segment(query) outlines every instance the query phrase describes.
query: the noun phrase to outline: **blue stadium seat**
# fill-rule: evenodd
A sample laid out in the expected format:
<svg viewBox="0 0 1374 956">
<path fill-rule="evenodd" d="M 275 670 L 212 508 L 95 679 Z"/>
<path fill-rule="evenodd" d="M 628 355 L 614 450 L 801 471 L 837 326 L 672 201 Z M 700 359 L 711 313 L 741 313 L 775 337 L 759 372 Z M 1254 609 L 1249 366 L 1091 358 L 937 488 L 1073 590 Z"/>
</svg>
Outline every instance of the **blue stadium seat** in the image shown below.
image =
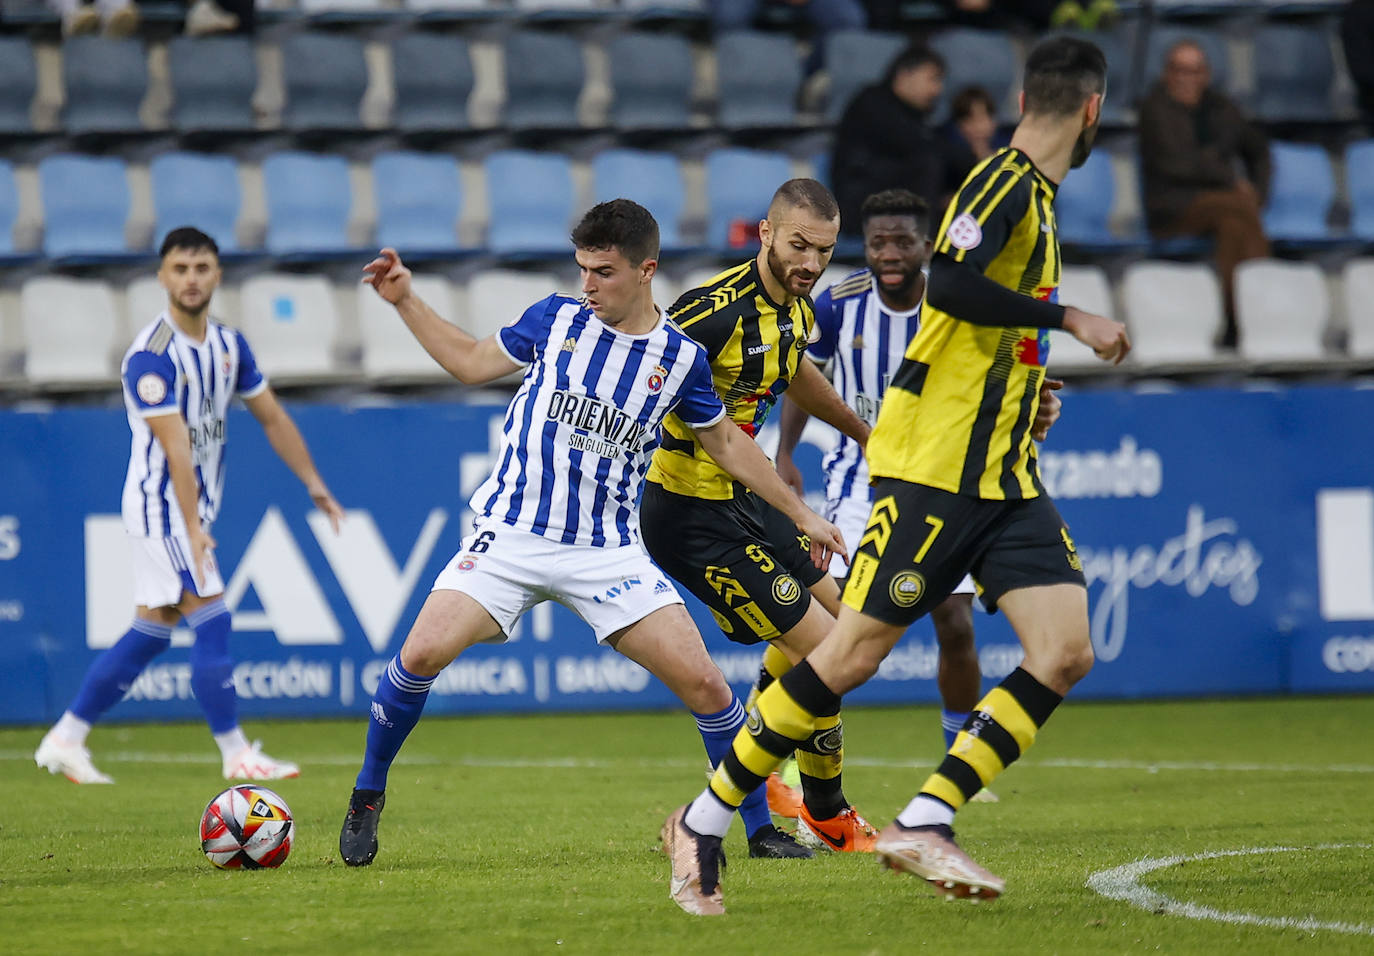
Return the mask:
<svg viewBox="0 0 1374 956">
<path fill-rule="evenodd" d="M 694 74 L 693 60 L 689 42 L 681 35 L 640 32 L 624 32 L 613 37 L 607 46 L 613 96 L 610 112 L 610 122 L 614 127 L 624 130 L 657 130 L 686 128 L 690 121 L 690 105 Z"/>
<path fill-rule="evenodd" d="M 0 88 L 6 92 L 0 99 L 0 134 L 28 133 L 33 129 L 29 110 L 37 90 L 37 71 L 35 57 L 30 43 L 22 37 L 0 36 Z"/>
<path fill-rule="evenodd" d="M 66 98 L 62 113 L 62 125 L 69 134 L 129 133 L 142 130 L 139 109 L 147 91 L 148 75 L 144 47 L 139 39 L 118 40 L 95 36 L 77 36 L 66 39 L 62 47 L 63 78 Z"/>
<path fill-rule="evenodd" d="M 241 207 L 241 193 L 235 161 L 230 156 L 183 152 L 170 152 L 155 157 L 149 167 L 155 221 L 154 246 L 159 246 L 169 231 L 182 226 L 194 226 L 214 238 L 221 252 L 234 252 L 238 249 L 235 231 Z"/>
<path fill-rule="evenodd" d="M 489 154 L 484 163 L 490 217 L 487 233 L 487 246 L 493 252 L 506 255 L 549 256 L 571 252 L 568 235 L 573 213 L 574 193 L 570 161 L 561 154 L 520 150 L 505 150 Z"/>
<path fill-rule="evenodd" d="M 1146 244 L 1143 239 L 1124 239 L 1115 235 L 1110 226 L 1110 218 L 1116 202 L 1116 182 L 1111 155 L 1100 148 L 1091 154 L 1083 166 L 1070 172 L 1057 191 L 1054 204 L 1061 241 L 1066 244 L 1105 252 L 1133 247 L 1144 248 Z"/>
<path fill-rule="evenodd" d="M 377 211 L 377 239 L 379 245 L 395 247 L 403 253 L 443 253 L 457 251 L 456 225 L 462 208 L 461 180 L 457 160 L 450 154 L 395 151 L 378 154 L 372 161 L 372 178 Z"/>
<path fill-rule="evenodd" d="M 787 35 L 741 30 L 718 34 L 715 45 L 718 83 L 717 122 L 729 131 L 792 126 L 797 123 L 796 104 L 802 81 L 801 60 L 794 41 Z"/>
<path fill-rule="evenodd" d="M 116 257 L 129 253 L 124 229 L 132 203 L 124 160 L 113 157 L 99 157 L 70 154 L 54 154 L 39 161 L 38 168 L 44 220 L 43 251 L 50 257 Z"/>
<path fill-rule="evenodd" d="M 531 30 L 515 30 L 507 36 L 504 46 L 504 73 L 506 85 L 505 125 L 512 130 L 570 129 L 578 127 L 577 102 L 586 76 L 581 43 L 575 37 Z"/>
<path fill-rule="evenodd" d="M 908 43 L 907 39 L 900 34 L 860 30 L 838 30 L 826 37 L 824 60 L 830 83 L 825 114 L 828 121 L 834 123 L 838 122 L 855 94 L 864 87 L 879 81 L 885 73 L 889 65 Z"/>
<path fill-rule="evenodd" d="M 1347 188 L 1351 210 L 1351 231 L 1358 239 L 1374 243 L 1374 138 L 1348 144 L 1345 151 L 1345 164 Z"/>
<path fill-rule="evenodd" d="M 781 153 L 750 149 L 727 148 L 717 150 L 708 155 L 705 165 L 708 213 L 707 244 L 720 250 L 753 246 L 753 231 L 766 214 L 769 201 L 777 188 L 791 177 L 791 162 Z M 743 242 L 731 241 L 732 225 L 749 237 Z"/>
<path fill-rule="evenodd" d="M 933 118 L 934 122 L 943 122 L 948 116 L 949 103 L 960 90 L 968 86 L 980 86 L 989 91 L 1000 117 L 1006 110 L 1013 88 L 1019 89 L 1020 77 L 1017 54 L 1009 36 L 999 31 L 964 29 L 953 29 L 938 34 L 930 40 L 932 48 L 941 54 L 946 63 L 944 91 Z"/>
<path fill-rule="evenodd" d="M 1335 184 L 1330 158 L 1325 149 L 1317 145 L 1275 142 L 1271 144 L 1272 172 L 1268 201 L 1262 217 L 1269 238 L 1282 242 L 1306 242 L 1327 240 L 1333 238 L 1326 222 L 1335 196 Z"/>
<path fill-rule="evenodd" d="M 633 17 L 644 20 L 665 19 L 686 19 L 693 20 L 708 18 L 707 0 L 621 0 L 621 7 Z"/>
<path fill-rule="evenodd" d="M 12 165 L 8 161 L 0 160 L 0 256 L 9 256 L 15 254 L 15 249 L 13 231 L 19 212 L 19 196 Z"/>
<path fill-rule="evenodd" d="M 665 249 L 682 248 L 681 219 L 686 197 L 686 190 L 681 167 L 676 157 L 670 154 L 629 149 L 611 149 L 599 153 L 591 164 L 594 182 L 594 193 L 597 203 L 617 198 L 628 198 L 643 205 L 653 214 L 659 225 L 661 246 Z"/>
<path fill-rule="evenodd" d="M 458 35 L 411 32 L 398 37 L 391 46 L 395 100 L 392 123 L 403 132 L 436 132 L 466 130 L 470 125 L 466 106 L 475 82 L 468 42 Z"/>
<path fill-rule="evenodd" d="M 347 230 L 351 201 L 351 191 L 347 162 L 341 157 L 283 150 L 267 157 L 262 164 L 268 222 L 265 248 L 276 254 L 326 254 L 348 250 Z"/>
<path fill-rule="evenodd" d="M 252 131 L 256 125 L 252 99 L 258 83 L 256 57 L 251 38 L 244 36 L 192 37 L 178 35 L 168 43 L 168 65 L 174 102 L 171 113 L 171 124 L 181 132 L 219 132 Z"/>
<path fill-rule="evenodd" d="M 361 128 L 360 104 L 368 83 L 363 41 L 357 36 L 302 32 L 288 36 L 282 43 L 283 69 L 286 93 L 283 126 L 297 132 L 322 131 L 349 131 Z"/>
<path fill-rule="evenodd" d="M 1255 114 L 1265 121 L 1317 121 L 1329 119 L 1333 112 L 1331 93 L 1335 72 L 1330 35 L 1324 26 L 1304 26 L 1269 24 L 1260 28 L 1255 39 L 1254 58 L 1256 77 Z"/>
<path fill-rule="evenodd" d="M 1196 42 L 1203 50 L 1209 63 L 1213 87 L 1229 93 L 1234 92 L 1231 83 L 1229 57 L 1226 43 L 1222 34 L 1214 29 L 1174 26 L 1154 26 L 1150 30 L 1143 68 L 1143 83 L 1139 95 L 1146 95 L 1154 83 L 1159 80 L 1167 53 L 1177 42 L 1186 39 Z"/>
</svg>

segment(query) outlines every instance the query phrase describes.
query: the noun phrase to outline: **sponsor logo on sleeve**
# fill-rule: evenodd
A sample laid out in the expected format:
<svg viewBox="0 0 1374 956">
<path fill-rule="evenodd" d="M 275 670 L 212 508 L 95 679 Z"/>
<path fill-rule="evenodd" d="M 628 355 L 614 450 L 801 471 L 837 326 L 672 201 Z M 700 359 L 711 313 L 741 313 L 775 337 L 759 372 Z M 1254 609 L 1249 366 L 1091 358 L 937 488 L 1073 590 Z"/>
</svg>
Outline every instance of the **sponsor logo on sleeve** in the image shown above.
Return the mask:
<svg viewBox="0 0 1374 956">
<path fill-rule="evenodd" d="M 953 220 L 947 230 L 947 236 L 951 245 L 958 249 L 966 251 L 974 249 L 981 243 L 983 236 L 981 228 L 976 219 L 970 213 L 963 213 Z"/>
</svg>

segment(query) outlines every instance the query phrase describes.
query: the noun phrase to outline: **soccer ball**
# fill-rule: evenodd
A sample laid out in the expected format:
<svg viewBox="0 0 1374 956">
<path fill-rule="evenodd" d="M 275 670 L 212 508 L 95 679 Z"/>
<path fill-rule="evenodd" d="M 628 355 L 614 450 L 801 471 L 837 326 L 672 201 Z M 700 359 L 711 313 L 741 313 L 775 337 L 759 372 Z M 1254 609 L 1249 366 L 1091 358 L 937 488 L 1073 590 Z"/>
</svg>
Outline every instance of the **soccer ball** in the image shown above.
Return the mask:
<svg viewBox="0 0 1374 956">
<path fill-rule="evenodd" d="M 286 860 L 291 848 L 293 829 L 293 819 L 288 805 L 278 794 L 266 788 L 248 785 L 230 787 L 217 795 L 204 810 L 200 825 L 201 846 L 206 856 L 216 867 L 230 869 L 277 868 Z"/>
</svg>

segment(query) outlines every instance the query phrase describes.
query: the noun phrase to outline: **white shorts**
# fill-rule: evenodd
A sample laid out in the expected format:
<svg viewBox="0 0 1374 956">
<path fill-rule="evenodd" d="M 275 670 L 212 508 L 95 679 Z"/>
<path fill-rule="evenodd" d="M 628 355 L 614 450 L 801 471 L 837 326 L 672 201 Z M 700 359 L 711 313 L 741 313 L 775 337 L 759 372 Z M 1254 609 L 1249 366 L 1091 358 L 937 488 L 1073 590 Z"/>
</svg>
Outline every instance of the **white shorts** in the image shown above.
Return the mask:
<svg viewBox="0 0 1374 956">
<path fill-rule="evenodd" d="M 684 602 L 668 578 L 653 562 L 642 545 L 599 547 L 566 544 L 496 522 L 487 522 L 462 541 L 462 547 L 437 577 L 432 590 L 454 590 L 468 595 L 489 612 L 504 634 L 497 642 L 507 639 L 518 619 L 530 608 L 549 599 L 565 605 L 593 628 L 598 643 L 661 608 Z"/>
<path fill-rule="evenodd" d="M 867 495 L 853 495 L 827 503 L 827 519 L 837 526 L 840 531 L 851 559 L 861 540 L 872 509 L 872 503 Z M 976 588 L 971 576 L 966 574 L 951 593 L 956 594 L 976 594 Z M 832 560 L 829 570 L 832 576 L 843 579 L 849 570 L 837 555 Z"/>
<path fill-rule="evenodd" d="M 195 578 L 188 557 L 191 551 L 188 539 L 181 534 L 164 538 L 129 535 L 128 539 L 131 546 L 135 605 L 154 608 L 176 605 L 181 601 L 183 592 L 188 591 L 200 597 L 210 597 L 223 592 L 224 585 L 212 552 L 208 556 L 200 579 Z"/>
</svg>

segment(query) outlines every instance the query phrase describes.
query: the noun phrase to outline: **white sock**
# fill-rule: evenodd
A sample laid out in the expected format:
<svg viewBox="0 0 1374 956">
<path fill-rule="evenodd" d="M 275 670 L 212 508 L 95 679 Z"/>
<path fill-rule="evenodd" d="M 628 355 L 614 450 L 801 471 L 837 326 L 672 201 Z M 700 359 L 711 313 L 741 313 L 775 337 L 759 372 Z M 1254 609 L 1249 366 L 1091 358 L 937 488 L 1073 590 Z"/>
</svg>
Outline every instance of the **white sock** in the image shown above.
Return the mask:
<svg viewBox="0 0 1374 956">
<path fill-rule="evenodd" d="M 240 727 L 237 726 L 231 730 L 221 734 L 214 735 L 214 740 L 219 747 L 224 760 L 229 760 L 251 745 Z"/>
<path fill-rule="evenodd" d="M 58 737 L 74 742 L 79 745 L 84 745 L 92 725 L 69 711 L 65 711 L 52 730 Z"/>
<path fill-rule="evenodd" d="M 897 823 L 908 828 L 940 824 L 951 825 L 956 812 L 942 801 L 920 794 L 919 793 L 897 817 Z"/>
<path fill-rule="evenodd" d="M 728 807 L 715 797 L 708 786 L 690 805 L 684 819 L 687 827 L 698 834 L 724 837 L 735 814 L 735 808 Z"/>
</svg>

